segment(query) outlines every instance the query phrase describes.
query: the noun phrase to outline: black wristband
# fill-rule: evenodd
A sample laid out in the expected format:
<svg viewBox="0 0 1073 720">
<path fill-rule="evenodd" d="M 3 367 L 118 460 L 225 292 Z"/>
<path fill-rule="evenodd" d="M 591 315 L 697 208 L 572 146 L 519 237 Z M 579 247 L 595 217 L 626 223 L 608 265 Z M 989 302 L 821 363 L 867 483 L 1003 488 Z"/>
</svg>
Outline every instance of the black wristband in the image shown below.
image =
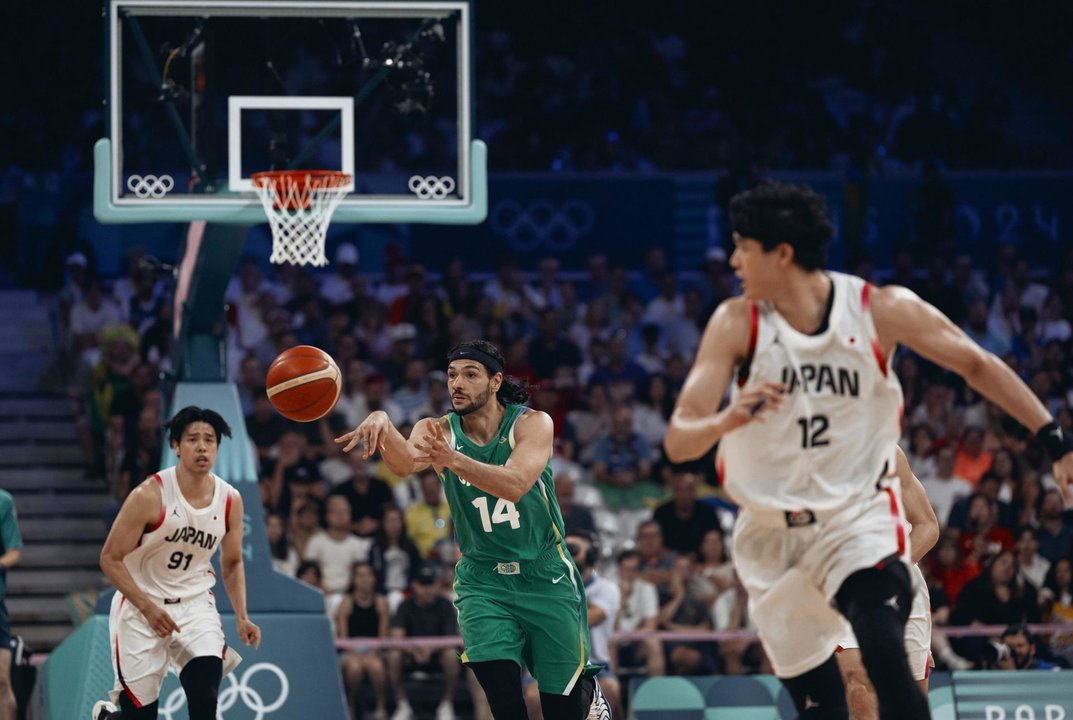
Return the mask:
<svg viewBox="0 0 1073 720">
<path fill-rule="evenodd" d="M 1073 451 L 1073 436 L 1063 430 L 1057 421 L 1052 420 L 1041 428 L 1036 434 L 1037 439 L 1043 444 L 1052 462 L 1056 462 L 1069 453 Z"/>
</svg>

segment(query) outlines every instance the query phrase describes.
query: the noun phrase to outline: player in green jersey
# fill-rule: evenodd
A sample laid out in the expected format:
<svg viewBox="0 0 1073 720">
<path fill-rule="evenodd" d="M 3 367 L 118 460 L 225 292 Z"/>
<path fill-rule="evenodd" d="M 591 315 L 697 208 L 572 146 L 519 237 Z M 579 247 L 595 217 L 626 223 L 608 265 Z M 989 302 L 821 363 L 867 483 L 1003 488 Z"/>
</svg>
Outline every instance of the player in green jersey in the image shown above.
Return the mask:
<svg viewBox="0 0 1073 720">
<path fill-rule="evenodd" d="M 460 343 L 449 352 L 447 373 L 453 412 L 445 417 L 420 419 L 406 440 L 384 412 L 373 412 L 356 429 L 336 439 L 347 453 L 360 445 L 366 459 L 379 450 L 390 469 L 401 477 L 432 465 L 442 480 L 462 555 L 456 569 L 456 603 L 465 649 L 460 659 L 472 669 L 485 692 L 496 720 L 523 720 L 527 719 L 519 669 L 527 667 L 539 683 L 543 716 L 557 720 L 610 720 L 610 709 L 593 677 L 600 668 L 589 663 L 589 633 L 583 581 L 564 543 L 565 530 L 555 495 L 550 463 L 553 444 L 553 423 L 548 414 L 525 407 L 527 389 L 505 377 L 503 356 L 495 346 L 482 340 Z"/>
</svg>

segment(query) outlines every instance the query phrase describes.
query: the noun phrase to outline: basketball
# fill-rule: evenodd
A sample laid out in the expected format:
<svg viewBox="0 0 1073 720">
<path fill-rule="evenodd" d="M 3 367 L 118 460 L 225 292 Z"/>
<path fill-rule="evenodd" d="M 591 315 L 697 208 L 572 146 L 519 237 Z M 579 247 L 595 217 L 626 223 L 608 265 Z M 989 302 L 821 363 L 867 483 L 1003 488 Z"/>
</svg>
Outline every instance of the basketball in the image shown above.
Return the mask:
<svg viewBox="0 0 1073 720">
<path fill-rule="evenodd" d="M 266 389 L 269 399 L 278 412 L 286 418 L 301 422 L 310 422 L 320 419 L 333 409 L 341 393 L 342 381 L 340 370 L 334 360 L 326 353 L 318 348 L 304 345 L 289 348 L 278 355 L 268 368 L 266 379 Z"/>
</svg>

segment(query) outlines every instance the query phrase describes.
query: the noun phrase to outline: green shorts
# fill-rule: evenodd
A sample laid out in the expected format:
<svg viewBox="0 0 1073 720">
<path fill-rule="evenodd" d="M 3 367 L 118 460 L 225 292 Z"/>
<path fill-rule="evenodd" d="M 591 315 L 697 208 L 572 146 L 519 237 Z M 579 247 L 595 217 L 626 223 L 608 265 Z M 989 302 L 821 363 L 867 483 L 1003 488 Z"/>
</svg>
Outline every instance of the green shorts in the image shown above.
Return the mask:
<svg viewBox="0 0 1073 720">
<path fill-rule="evenodd" d="M 558 544 L 535 560 L 512 563 L 499 563 L 461 559 L 456 568 L 456 605 L 465 649 L 460 658 L 466 664 L 497 660 L 511 660 L 528 669 L 538 682 L 542 693 L 570 694 L 580 676 L 593 677 L 601 667 L 589 663 L 589 634 L 585 593 L 580 574 L 563 546 Z"/>
</svg>

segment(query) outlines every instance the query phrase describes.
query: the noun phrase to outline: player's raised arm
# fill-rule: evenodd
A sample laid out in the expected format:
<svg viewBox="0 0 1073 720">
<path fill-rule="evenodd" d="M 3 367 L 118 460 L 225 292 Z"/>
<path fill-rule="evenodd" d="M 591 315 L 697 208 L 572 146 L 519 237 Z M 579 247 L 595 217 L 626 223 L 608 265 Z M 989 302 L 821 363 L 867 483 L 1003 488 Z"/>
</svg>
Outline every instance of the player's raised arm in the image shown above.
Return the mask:
<svg viewBox="0 0 1073 720">
<path fill-rule="evenodd" d="M 144 615 L 149 625 L 161 638 L 179 631 L 179 627 L 167 612 L 153 602 L 135 581 L 124 563 L 124 558 L 136 548 L 147 529 L 162 522 L 163 503 L 160 488 L 155 479 L 149 478 L 134 489 L 123 504 L 103 546 L 100 556 L 100 567 L 118 591 L 136 608 Z"/>
<path fill-rule="evenodd" d="M 259 627 L 250 620 L 247 613 L 246 594 L 246 586 L 242 553 L 242 541 L 244 534 L 244 507 L 241 495 L 236 490 L 234 494 L 227 523 L 228 528 L 221 542 L 221 556 L 220 561 L 224 586 L 233 607 L 239 637 L 247 646 L 253 645 L 255 649 L 259 647 L 261 636 Z"/>
<path fill-rule="evenodd" d="M 428 465 L 414 461 L 418 453 L 414 447 L 414 441 L 420 438 L 435 419 L 422 419 L 415 424 L 409 440 L 403 437 L 385 411 L 373 411 L 356 429 L 334 439 L 337 444 L 345 444 L 342 450 L 348 453 L 361 443 L 363 447 L 362 454 L 365 459 L 369 458 L 379 449 L 384 460 L 393 473 L 401 477 L 423 470 Z"/>
<path fill-rule="evenodd" d="M 782 385 L 766 382 L 747 388 L 729 405 L 721 411 L 717 411 L 735 369 L 745 361 L 749 351 L 751 322 L 749 302 L 741 298 L 734 298 L 721 303 L 708 322 L 694 361 L 675 406 L 664 441 L 664 448 L 670 462 L 681 462 L 698 458 L 708 451 L 721 436 L 777 407 L 781 398 Z"/>
<path fill-rule="evenodd" d="M 922 484 L 912 471 L 905 455 L 900 447 L 896 447 L 896 474 L 900 480 L 902 497 L 906 518 L 912 527 L 910 534 L 911 559 L 914 564 L 918 562 L 935 546 L 940 534 L 939 523 Z"/>
<path fill-rule="evenodd" d="M 420 454 L 417 461 L 439 468 L 447 468 L 477 488 L 511 502 L 519 502 L 540 476 L 552 455 L 553 445 L 553 422 L 548 414 L 541 411 L 529 410 L 516 420 L 514 428 L 515 446 L 505 464 L 501 466 L 486 464 L 462 454 L 450 446 L 448 439 L 439 423 L 430 424 L 415 445 Z M 413 437 L 419 437 L 418 426 L 414 427 Z"/>
<path fill-rule="evenodd" d="M 1051 458 L 1055 477 L 1068 501 L 1072 499 L 1069 486 L 1073 475 L 1073 439 L 1059 427 L 1041 402 L 1013 370 L 998 357 L 976 344 L 959 328 L 937 309 L 906 288 L 894 286 L 874 290 L 871 296 L 872 312 L 882 349 L 886 355 L 900 342 L 927 359 L 957 373 L 972 387 L 1017 420 L 1040 439 Z"/>
</svg>

